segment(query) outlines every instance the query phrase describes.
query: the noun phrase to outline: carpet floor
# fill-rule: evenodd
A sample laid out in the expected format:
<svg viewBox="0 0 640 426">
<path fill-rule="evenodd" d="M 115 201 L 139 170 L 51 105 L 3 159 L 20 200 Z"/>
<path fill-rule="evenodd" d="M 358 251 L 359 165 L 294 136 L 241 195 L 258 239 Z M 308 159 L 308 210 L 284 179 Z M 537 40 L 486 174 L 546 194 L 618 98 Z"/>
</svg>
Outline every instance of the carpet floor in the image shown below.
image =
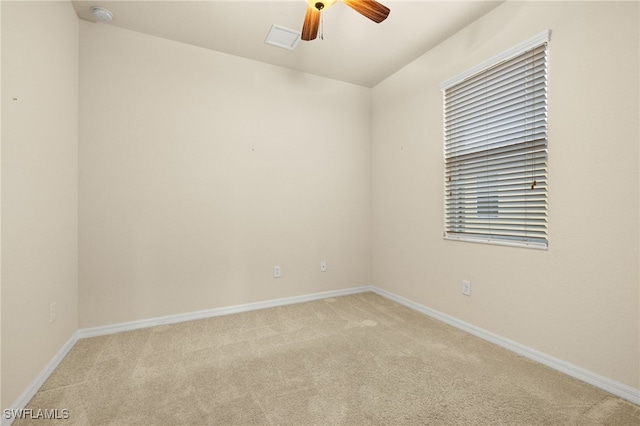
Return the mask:
<svg viewBox="0 0 640 426">
<path fill-rule="evenodd" d="M 68 410 L 68 420 L 17 419 L 14 426 L 54 424 L 79 425 L 497 425 L 640 425 L 640 407 L 372 293 L 359 294 L 218 317 L 79 340 L 30 402 L 27 409 Z"/>
</svg>

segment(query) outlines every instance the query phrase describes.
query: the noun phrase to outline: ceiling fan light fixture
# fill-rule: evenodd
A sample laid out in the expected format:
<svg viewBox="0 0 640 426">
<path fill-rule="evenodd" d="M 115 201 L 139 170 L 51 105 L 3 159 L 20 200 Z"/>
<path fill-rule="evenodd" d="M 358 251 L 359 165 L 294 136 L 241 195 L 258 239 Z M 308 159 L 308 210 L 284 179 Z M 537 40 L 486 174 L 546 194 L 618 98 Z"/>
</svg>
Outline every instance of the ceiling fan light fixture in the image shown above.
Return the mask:
<svg viewBox="0 0 640 426">
<path fill-rule="evenodd" d="M 318 10 L 324 10 L 335 4 L 337 0 L 306 0 L 310 7 L 311 7 Z"/>
</svg>

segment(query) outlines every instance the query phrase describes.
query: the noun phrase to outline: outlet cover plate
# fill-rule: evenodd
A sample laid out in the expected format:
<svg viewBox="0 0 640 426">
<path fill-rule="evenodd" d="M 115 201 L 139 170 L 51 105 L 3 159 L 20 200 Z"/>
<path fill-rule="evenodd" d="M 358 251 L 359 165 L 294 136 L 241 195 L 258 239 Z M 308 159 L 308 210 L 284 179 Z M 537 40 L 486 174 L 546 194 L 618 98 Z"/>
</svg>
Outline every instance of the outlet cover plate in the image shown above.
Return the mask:
<svg viewBox="0 0 640 426">
<path fill-rule="evenodd" d="M 462 283 L 462 293 L 467 296 L 470 296 L 471 292 L 471 282 L 466 280 L 463 280 Z"/>
</svg>

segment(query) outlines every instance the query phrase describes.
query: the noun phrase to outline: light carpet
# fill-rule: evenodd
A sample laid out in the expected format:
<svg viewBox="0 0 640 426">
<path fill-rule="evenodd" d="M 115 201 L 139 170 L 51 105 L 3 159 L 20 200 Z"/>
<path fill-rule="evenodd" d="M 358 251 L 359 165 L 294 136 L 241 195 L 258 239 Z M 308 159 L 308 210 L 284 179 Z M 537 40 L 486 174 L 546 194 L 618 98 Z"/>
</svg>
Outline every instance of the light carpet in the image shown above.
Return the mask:
<svg viewBox="0 0 640 426">
<path fill-rule="evenodd" d="M 352 295 L 79 340 L 28 405 L 28 409 L 68 410 L 68 420 L 15 420 L 14 426 L 54 424 L 83 425 L 461 425 L 640 425 L 640 407 L 482 340 L 373 293 Z"/>
</svg>

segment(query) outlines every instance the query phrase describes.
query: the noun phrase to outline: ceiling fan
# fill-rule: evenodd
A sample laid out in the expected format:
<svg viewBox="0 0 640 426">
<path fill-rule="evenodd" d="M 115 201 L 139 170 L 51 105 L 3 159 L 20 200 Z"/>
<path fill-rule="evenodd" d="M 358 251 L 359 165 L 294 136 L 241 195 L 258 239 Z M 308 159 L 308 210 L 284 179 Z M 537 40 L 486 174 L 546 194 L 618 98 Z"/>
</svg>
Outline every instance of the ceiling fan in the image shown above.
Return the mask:
<svg viewBox="0 0 640 426">
<path fill-rule="evenodd" d="M 301 39 L 307 41 L 314 40 L 317 36 L 320 23 L 321 12 L 334 4 L 338 0 L 307 0 L 309 5 L 305 17 L 301 37 Z M 375 0 L 340 0 L 357 12 L 377 23 L 384 21 L 390 13 L 390 9 Z"/>
</svg>

